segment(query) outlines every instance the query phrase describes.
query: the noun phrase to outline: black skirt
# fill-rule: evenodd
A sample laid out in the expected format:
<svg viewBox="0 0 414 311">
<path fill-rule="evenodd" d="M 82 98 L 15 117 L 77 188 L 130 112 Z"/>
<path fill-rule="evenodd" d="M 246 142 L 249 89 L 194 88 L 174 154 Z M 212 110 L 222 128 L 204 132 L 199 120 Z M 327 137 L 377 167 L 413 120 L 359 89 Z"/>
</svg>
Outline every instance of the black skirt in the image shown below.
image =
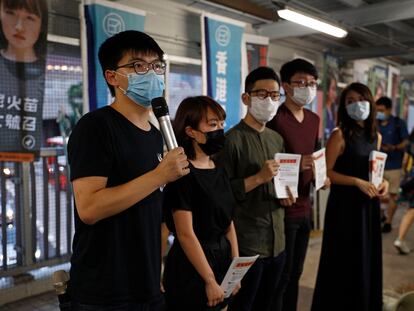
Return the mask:
<svg viewBox="0 0 414 311">
<path fill-rule="evenodd" d="M 207 298 L 205 288 L 205 283 L 188 259 L 179 243 L 178 239 L 176 239 L 168 255 L 164 272 L 164 279 L 165 297 L 167 305 L 167 310 L 171 311 L 176 310 L 184 311 L 205 310 L 213 311 L 223 309 L 228 303 L 228 299 L 219 305 L 212 307 L 207 307 Z M 213 270 L 217 283 L 220 285 L 231 263 L 231 246 L 229 241 L 224 236 L 217 242 L 206 243 L 200 242 L 208 262 Z"/>
<path fill-rule="evenodd" d="M 329 197 L 325 217 L 325 223 L 319 268 L 312 306 L 312 311 L 326 311 L 330 310 L 341 311 L 355 310 L 362 311 L 382 311 L 382 252 L 380 224 L 380 206 L 378 198 L 370 199 L 356 187 L 333 185 Z"/>
</svg>

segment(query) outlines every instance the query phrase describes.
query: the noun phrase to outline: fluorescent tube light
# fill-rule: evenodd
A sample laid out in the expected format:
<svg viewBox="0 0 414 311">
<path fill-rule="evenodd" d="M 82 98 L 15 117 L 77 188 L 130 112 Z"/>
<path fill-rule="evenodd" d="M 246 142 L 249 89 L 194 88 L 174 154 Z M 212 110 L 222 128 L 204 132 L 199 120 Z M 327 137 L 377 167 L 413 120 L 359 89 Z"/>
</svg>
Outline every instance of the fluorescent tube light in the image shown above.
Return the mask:
<svg viewBox="0 0 414 311">
<path fill-rule="evenodd" d="M 344 37 L 349 33 L 345 30 L 327 23 L 316 19 L 288 9 L 284 9 L 282 10 L 278 10 L 277 12 L 280 17 L 287 20 L 313 29 L 330 35 L 335 37 L 342 38 Z"/>
</svg>

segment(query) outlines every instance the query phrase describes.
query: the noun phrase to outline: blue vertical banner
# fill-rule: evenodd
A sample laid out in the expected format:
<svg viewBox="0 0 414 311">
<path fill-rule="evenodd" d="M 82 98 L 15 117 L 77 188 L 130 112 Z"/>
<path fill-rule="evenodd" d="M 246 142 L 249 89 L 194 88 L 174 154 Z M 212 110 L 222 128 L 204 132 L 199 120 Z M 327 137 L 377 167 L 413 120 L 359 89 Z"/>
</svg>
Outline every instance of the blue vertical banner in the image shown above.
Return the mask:
<svg viewBox="0 0 414 311">
<path fill-rule="evenodd" d="M 226 124 L 225 128 L 228 129 L 240 122 L 241 86 L 242 50 L 242 38 L 245 24 L 228 18 L 210 14 L 206 14 L 201 17 L 202 21 L 203 41 L 203 63 L 204 91 L 211 97 L 221 104 L 225 110 L 227 115 Z"/>
<path fill-rule="evenodd" d="M 86 109 L 90 111 L 108 105 L 109 91 L 106 82 L 103 76 L 102 69 L 99 63 L 98 52 L 100 45 L 108 38 L 120 32 L 127 30 L 133 30 L 144 31 L 145 16 L 145 12 L 135 8 L 108 1 L 100 0 L 84 0 L 82 4 L 81 11 L 83 13 L 84 23 L 82 28 L 83 36 L 83 48 L 86 47 L 86 51 L 82 51 L 87 60 L 86 65 L 83 70 L 87 69 L 87 82 L 84 86 L 85 93 L 88 97 L 86 99 L 89 104 Z"/>
</svg>

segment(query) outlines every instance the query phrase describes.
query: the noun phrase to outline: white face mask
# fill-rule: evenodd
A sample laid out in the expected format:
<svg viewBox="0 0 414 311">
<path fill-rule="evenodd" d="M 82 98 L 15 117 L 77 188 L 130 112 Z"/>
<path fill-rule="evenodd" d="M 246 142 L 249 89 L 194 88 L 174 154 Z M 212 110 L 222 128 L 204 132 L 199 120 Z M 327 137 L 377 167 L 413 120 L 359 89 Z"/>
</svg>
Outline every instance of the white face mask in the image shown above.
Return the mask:
<svg viewBox="0 0 414 311">
<path fill-rule="evenodd" d="M 269 96 L 264 99 L 261 99 L 257 97 L 251 97 L 251 105 L 249 109 L 249 113 L 259 122 L 264 124 L 271 120 L 276 115 L 280 102 L 278 101 L 273 101 Z"/>
<path fill-rule="evenodd" d="M 307 87 L 303 88 L 295 87 L 293 89 L 293 93 L 292 100 L 297 104 L 301 106 L 304 106 L 309 104 L 313 101 L 316 96 L 316 92 L 317 92 L 316 88 Z"/>
<path fill-rule="evenodd" d="M 348 115 L 353 119 L 357 121 L 363 121 L 367 119 L 370 113 L 370 103 L 367 101 L 358 101 L 347 105 L 346 108 Z"/>
</svg>

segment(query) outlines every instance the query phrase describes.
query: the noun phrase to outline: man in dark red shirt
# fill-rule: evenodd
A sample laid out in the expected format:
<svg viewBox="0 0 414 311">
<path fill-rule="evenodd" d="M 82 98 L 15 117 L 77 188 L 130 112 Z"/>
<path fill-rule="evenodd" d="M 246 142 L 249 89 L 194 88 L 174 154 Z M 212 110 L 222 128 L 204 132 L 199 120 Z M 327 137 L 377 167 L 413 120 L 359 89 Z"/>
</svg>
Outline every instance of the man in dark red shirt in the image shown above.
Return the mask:
<svg viewBox="0 0 414 311">
<path fill-rule="evenodd" d="M 296 59 L 283 65 L 280 72 L 282 83 L 286 96 L 286 102 L 279 108 L 275 117 L 266 125 L 280 134 L 284 140 L 286 153 L 302 154 L 298 191 L 299 196 L 293 205 L 285 209 L 286 262 L 280 283 L 278 293 L 274 300 L 275 310 L 281 310 L 285 311 L 296 310 L 298 294 L 299 279 L 302 273 L 311 227 L 311 213 L 310 190 L 313 177 L 312 165 L 313 161 L 312 154 L 318 147 L 318 132 L 320 119 L 317 115 L 304 107 L 313 101 L 316 95 L 318 74 L 316 68 L 310 63 L 302 59 Z"/>
</svg>

